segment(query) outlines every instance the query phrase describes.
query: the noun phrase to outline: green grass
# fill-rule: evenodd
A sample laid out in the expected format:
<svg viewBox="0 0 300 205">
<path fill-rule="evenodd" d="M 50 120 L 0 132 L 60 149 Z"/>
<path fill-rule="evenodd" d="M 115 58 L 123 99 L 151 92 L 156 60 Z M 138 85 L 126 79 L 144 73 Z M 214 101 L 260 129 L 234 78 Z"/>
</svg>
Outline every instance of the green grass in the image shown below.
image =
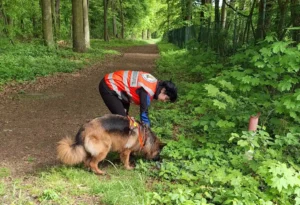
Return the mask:
<svg viewBox="0 0 300 205">
<path fill-rule="evenodd" d="M 23 178 L 13 178 L 8 176 L 6 177 L 0 178 L 0 204 L 76 204 L 103 204 L 108 205 L 112 204 L 117 205 L 139 205 L 144 204 L 146 189 L 146 177 L 137 171 L 131 171 L 125 170 L 121 164 L 115 165 L 110 165 L 110 164 L 102 169 L 109 174 L 104 176 L 98 176 L 80 166 L 76 167 L 68 167 L 64 166 L 51 168 L 50 170 L 44 171 L 39 173 L 35 176 L 27 176 Z"/>
</svg>

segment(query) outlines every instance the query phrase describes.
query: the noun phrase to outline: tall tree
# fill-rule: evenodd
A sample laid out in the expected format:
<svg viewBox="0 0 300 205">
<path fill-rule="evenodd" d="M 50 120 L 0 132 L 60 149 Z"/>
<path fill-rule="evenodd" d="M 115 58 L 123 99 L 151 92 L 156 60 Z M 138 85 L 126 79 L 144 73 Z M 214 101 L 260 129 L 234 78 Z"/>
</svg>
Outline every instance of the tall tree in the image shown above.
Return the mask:
<svg viewBox="0 0 300 205">
<path fill-rule="evenodd" d="M 56 7 L 55 3 L 56 5 L 56 0 L 51 0 L 51 12 L 52 16 L 53 28 L 54 32 L 53 33 L 55 41 L 57 40 L 57 30 L 58 32 L 57 23 L 57 19 L 55 9 L 56 11 L 55 7 Z"/>
<path fill-rule="evenodd" d="M 60 18 L 60 0 L 55 0 L 55 13 L 56 21 L 55 19 L 56 23 L 56 37 L 59 38 L 60 38 L 60 31 L 61 27 Z"/>
<path fill-rule="evenodd" d="M 123 8 L 124 10 L 123 5 L 123 0 L 119 0 L 120 4 L 120 13 L 121 27 L 121 38 L 124 39 L 125 35 L 125 26 L 124 17 L 124 13 Z"/>
<path fill-rule="evenodd" d="M 107 20 L 108 12 L 108 8 L 109 0 L 103 0 L 104 12 L 104 41 L 109 41 L 108 30 L 108 24 Z"/>
<path fill-rule="evenodd" d="M 32 29 L 32 33 L 35 38 L 38 38 L 41 34 L 41 30 L 39 29 L 38 22 L 39 19 L 34 11 L 35 6 L 33 0 L 31 3 L 31 11 L 32 9 L 31 15 Z"/>
<path fill-rule="evenodd" d="M 113 35 L 116 39 L 118 37 L 117 30 L 117 20 L 116 15 L 117 7 L 116 0 L 111 0 L 111 4 L 113 19 L 112 17 L 113 23 L 112 21 L 113 27 Z"/>
<path fill-rule="evenodd" d="M 292 24 L 295 29 L 296 27 L 296 29 L 292 31 L 292 38 L 296 43 L 300 43 L 300 1 L 298 0 L 291 0 L 291 14 Z"/>
<path fill-rule="evenodd" d="M 272 12 L 274 4 L 273 0 L 260 0 L 259 5 L 259 11 L 256 32 L 256 36 L 255 34 L 256 40 L 260 39 L 264 39 L 266 35 L 270 28 Z"/>
<path fill-rule="evenodd" d="M 88 9 L 88 0 L 83 0 L 83 18 L 84 28 L 84 32 L 85 40 L 86 48 L 90 48 L 90 30 L 89 26 Z"/>
<path fill-rule="evenodd" d="M 192 0 L 184 0 L 184 4 L 185 4 L 183 9 L 184 13 L 183 12 L 184 17 L 184 21 L 185 20 L 190 22 L 192 19 L 192 7 L 193 9 L 192 4 Z"/>
<path fill-rule="evenodd" d="M 284 36 L 285 33 L 285 29 L 284 29 L 286 25 L 285 24 L 287 12 L 288 4 L 289 4 L 289 0 L 278 0 L 278 9 L 276 21 L 277 27 L 276 32 L 279 40 L 282 40 Z"/>
<path fill-rule="evenodd" d="M 220 15 L 219 4 L 219 0 L 215 0 L 215 22 L 216 30 L 219 30 L 220 26 Z"/>
<path fill-rule="evenodd" d="M 147 38 L 148 40 L 151 39 L 151 33 L 150 29 L 147 29 Z"/>
<path fill-rule="evenodd" d="M 73 51 L 78 52 L 85 52 L 86 50 L 85 38 L 84 31 L 83 12 L 83 0 L 72 0 L 72 12 L 73 20 L 72 25 L 73 41 Z"/>
<path fill-rule="evenodd" d="M 221 19 L 222 29 L 225 29 L 226 23 L 226 13 L 227 15 L 226 11 L 226 7 L 225 0 L 223 0 L 221 10 Z"/>
<path fill-rule="evenodd" d="M 49 47 L 53 47 L 55 46 L 53 36 L 52 19 L 51 2 L 51 0 L 42 0 L 42 13 L 43 25 L 42 23 L 43 29 L 43 36 L 45 45 L 46 45 Z"/>
</svg>

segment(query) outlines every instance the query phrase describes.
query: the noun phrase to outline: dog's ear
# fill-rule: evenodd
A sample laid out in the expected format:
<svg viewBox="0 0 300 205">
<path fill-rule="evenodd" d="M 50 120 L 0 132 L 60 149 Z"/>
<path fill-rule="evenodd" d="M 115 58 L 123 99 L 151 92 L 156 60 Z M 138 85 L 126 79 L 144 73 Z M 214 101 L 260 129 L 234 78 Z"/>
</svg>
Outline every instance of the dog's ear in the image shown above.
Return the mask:
<svg viewBox="0 0 300 205">
<path fill-rule="evenodd" d="M 161 142 L 159 144 L 160 149 L 164 149 L 162 148 L 167 145 L 167 143 Z"/>
</svg>

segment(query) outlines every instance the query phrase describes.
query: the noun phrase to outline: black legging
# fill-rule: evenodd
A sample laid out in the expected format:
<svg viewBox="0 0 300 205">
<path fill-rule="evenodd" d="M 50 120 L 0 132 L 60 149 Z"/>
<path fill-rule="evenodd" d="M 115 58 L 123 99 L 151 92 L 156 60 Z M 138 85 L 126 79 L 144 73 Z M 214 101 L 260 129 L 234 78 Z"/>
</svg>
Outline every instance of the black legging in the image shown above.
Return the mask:
<svg viewBox="0 0 300 205">
<path fill-rule="evenodd" d="M 127 103 L 120 100 L 117 95 L 115 91 L 110 90 L 108 86 L 106 84 L 104 80 L 105 79 L 102 79 L 99 85 L 99 91 L 102 98 L 104 102 L 112 114 L 118 114 L 123 116 L 127 116 L 129 111 L 130 103 Z M 126 108 L 126 113 L 125 111 Z"/>
</svg>

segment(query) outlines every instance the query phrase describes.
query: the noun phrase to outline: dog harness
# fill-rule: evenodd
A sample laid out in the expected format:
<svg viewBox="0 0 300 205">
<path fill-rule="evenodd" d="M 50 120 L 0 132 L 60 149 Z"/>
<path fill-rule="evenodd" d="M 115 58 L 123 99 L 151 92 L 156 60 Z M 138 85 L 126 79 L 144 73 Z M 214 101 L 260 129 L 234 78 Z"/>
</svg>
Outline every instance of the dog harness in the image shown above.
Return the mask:
<svg viewBox="0 0 300 205">
<path fill-rule="evenodd" d="M 131 101 L 138 105 L 140 104 L 140 99 L 137 90 L 142 87 L 148 93 L 150 97 L 151 102 L 153 98 L 156 90 L 157 84 L 158 82 L 156 78 L 149 73 L 138 71 L 127 71 L 121 70 L 111 73 L 107 74 L 104 78 L 106 83 L 110 89 L 116 92 L 118 96 L 118 98 L 122 100 L 122 92 L 125 92 L 129 97 Z"/>
<path fill-rule="evenodd" d="M 135 121 L 133 117 L 127 116 L 127 117 L 129 121 L 129 125 L 130 129 L 138 128 L 138 135 L 140 147 L 141 150 L 143 148 L 146 141 L 145 128 L 144 128 L 138 123 Z M 142 130 L 143 129 L 143 132 Z"/>
</svg>

